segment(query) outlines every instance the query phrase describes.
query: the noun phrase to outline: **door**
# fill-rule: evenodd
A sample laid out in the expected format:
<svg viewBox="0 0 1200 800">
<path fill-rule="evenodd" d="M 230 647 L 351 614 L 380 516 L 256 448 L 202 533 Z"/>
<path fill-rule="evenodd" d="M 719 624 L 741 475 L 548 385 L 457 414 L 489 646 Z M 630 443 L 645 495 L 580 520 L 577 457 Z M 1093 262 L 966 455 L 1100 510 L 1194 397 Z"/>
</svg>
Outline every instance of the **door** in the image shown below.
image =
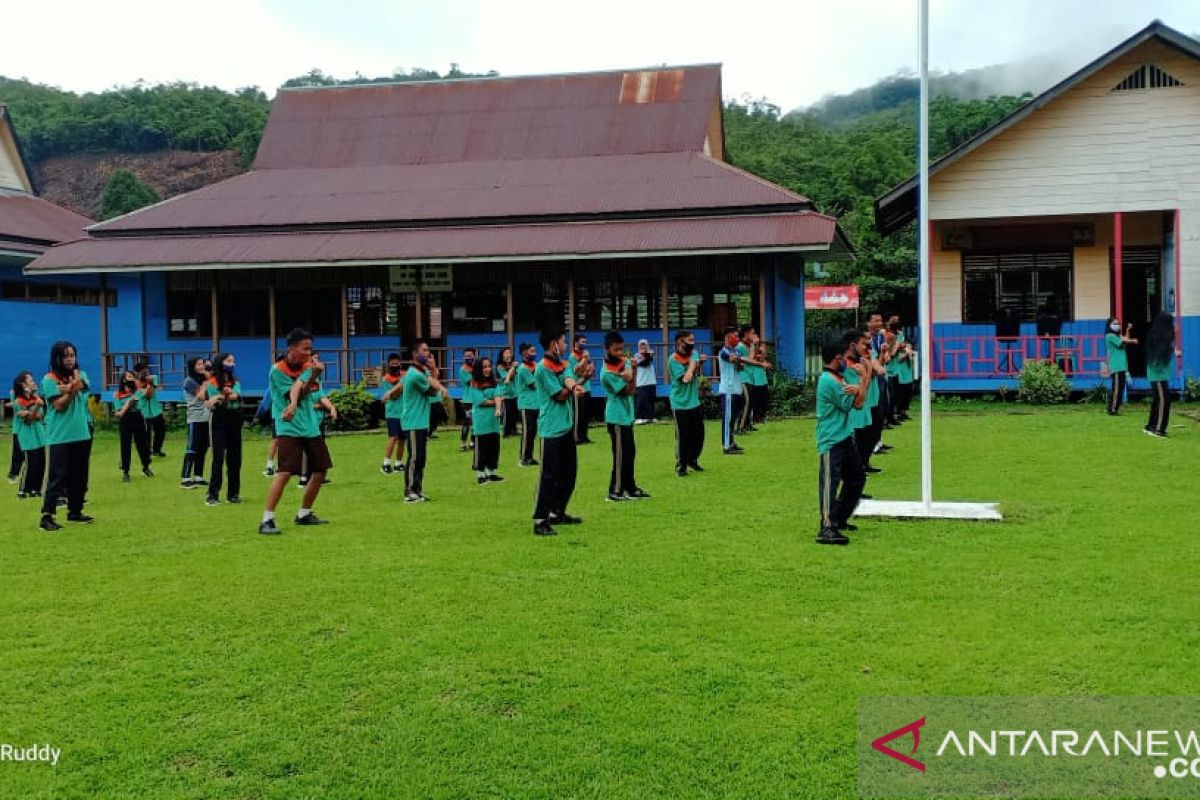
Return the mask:
<svg viewBox="0 0 1200 800">
<path fill-rule="evenodd" d="M 1132 324 L 1132 336 L 1139 341 L 1139 345 L 1129 348 L 1128 355 L 1129 369 L 1131 376 L 1145 377 L 1145 356 L 1143 344 L 1151 321 L 1162 308 L 1162 248 L 1157 246 L 1143 247 L 1124 247 L 1123 252 L 1122 289 L 1122 312 L 1125 324 Z"/>
</svg>

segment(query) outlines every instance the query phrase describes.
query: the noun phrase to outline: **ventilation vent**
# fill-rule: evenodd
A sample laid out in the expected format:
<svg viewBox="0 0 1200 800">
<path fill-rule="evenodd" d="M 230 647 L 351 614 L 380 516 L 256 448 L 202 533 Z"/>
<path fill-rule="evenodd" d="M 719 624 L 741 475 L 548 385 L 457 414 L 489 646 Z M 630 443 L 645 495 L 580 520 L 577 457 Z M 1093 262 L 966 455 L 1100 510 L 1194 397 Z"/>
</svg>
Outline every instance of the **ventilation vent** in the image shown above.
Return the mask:
<svg viewBox="0 0 1200 800">
<path fill-rule="evenodd" d="M 1167 88 L 1183 86 L 1184 84 L 1173 76 L 1156 66 L 1152 65 L 1143 65 L 1132 72 L 1112 89 L 1115 91 L 1130 91 L 1134 90 Z"/>
</svg>

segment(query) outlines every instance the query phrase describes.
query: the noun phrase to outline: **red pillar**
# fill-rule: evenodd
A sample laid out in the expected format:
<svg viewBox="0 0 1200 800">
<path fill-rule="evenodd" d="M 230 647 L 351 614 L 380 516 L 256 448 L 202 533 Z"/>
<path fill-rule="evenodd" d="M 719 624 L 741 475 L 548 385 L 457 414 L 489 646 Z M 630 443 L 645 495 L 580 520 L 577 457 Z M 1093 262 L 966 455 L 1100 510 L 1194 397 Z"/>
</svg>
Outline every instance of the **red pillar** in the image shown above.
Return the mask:
<svg viewBox="0 0 1200 800">
<path fill-rule="evenodd" d="M 1114 263 L 1113 285 L 1114 295 L 1113 314 L 1124 326 L 1123 307 L 1123 217 L 1122 212 L 1114 212 Z"/>
<path fill-rule="evenodd" d="M 1174 251 L 1175 261 L 1174 266 L 1175 276 L 1174 287 L 1175 295 L 1173 307 L 1168 310 L 1174 315 L 1176 335 L 1176 349 L 1181 354 L 1177 356 L 1177 366 L 1182 371 L 1182 329 L 1183 321 L 1181 301 L 1181 260 L 1182 238 L 1180 210 L 1176 209 L 1174 215 Z"/>
</svg>

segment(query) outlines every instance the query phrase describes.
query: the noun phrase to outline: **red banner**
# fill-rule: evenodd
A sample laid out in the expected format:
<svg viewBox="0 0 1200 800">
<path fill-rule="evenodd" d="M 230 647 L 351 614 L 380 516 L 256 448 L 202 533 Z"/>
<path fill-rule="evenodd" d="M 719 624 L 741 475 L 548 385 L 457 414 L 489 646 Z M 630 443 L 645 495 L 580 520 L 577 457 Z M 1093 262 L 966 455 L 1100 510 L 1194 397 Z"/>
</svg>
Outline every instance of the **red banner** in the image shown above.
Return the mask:
<svg viewBox="0 0 1200 800">
<path fill-rule="evenodd" d="M 830 309 L 854 309 L 859 307 L 859 287 L 855 285 L 843 285 L 839 286 L 805 286 L 805 310 Z"/>
</svg>

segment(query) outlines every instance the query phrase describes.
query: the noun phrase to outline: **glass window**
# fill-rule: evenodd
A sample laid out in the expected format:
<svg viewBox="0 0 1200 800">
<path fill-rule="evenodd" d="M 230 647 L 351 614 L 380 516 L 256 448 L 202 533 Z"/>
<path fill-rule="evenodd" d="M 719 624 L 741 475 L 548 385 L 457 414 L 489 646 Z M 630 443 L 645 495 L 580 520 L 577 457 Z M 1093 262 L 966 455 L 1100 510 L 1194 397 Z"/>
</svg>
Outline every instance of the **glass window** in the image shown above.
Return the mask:
<svg viewBox="0 0 1200 800">
<path fill-rule="evenodd" d="M 1056 306 L 1062 319 L 1069 319 L 1072 302 L 1073 252 L 1068 250 L 1027 253 L 964 253 L 962 258 L 963 274 L 963 323 L 992 323 L 997 321 L 1002 310 L 1009 312 L 1020 322 L 1035 322 L 1039 310 L 1049 305 Z"/>
<path fill-rule="evenodd" d="M 200 293 L 193 290 L 168 290 L 167 297 L 168 338 L 211 338 L 211 301 L 208 292 Z"/>
</svg>

